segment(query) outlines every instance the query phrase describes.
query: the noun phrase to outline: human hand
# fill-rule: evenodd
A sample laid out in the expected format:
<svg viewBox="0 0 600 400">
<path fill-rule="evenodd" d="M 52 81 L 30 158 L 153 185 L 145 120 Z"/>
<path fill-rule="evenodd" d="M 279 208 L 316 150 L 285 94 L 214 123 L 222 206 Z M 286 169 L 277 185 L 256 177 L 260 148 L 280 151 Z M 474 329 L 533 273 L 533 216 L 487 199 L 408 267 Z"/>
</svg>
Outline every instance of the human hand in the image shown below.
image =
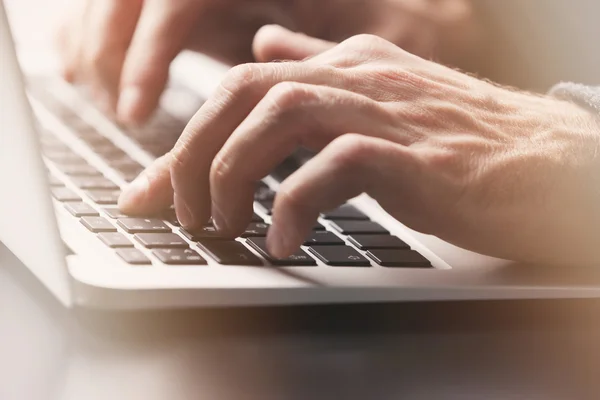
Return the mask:
<svg viewBox="0 0 600 400">
<path fill-rule="evenodd" d="M 240 65 L 231 70 L 214 96 L 206 102 L 189 123 L 174 149 L 147 169 L 122 195 L 119 204 L 124 212 L 137 214 L 154 213 L 174 203 L 182 226 L 192 231 L 201 227 L 211 215 L 217 228 L 230 237 L 240 234 L 251 219 L 254 185 L 300 145 L 321 152 L 282 183 L 274 203 L 273 223 L 268 235 L 268 247 L 274 256 L 283 257 L 292 253 L 303 241 L 320 212 L 330 209 L 365 191 L 393 216 L 412 229 L 437 236 L 454 244 L 483 254 L 524 261 L 556 263 L 600 261 L 599 249 L 595 242 L 600 230 L 600 163 L 596 155 L 600 144 L 598 119 L 574 104 L 541 96 L 508 90 L 410 54 L 378 37 L 359 35 L 336 46 L 274 27 L 265 27 L 256 36 L 255 50 L 285 41 L 296 53 L 319 54 L 303 61 Z"/>
<path fill-rule="evenodd" d="M 114 112 L 120 121 L 127 124 L 142 124 L 152 113 L 167 82 L 170 63 L 180 51 L 186 48 L 200 51 L 229 63 L 251 62 L 251 45 L 254 34 L 258 28 L 271 19 L 270 15 L 277 12 L 273 9 L 280 1 L 271 1 L 272 5 L 264 5 L 257 11 L 257 1 L 223 0 L 74 0 L 58 35 L 59 49 L 63 62 L 63 75 L 67 80 L 87 83 L 90 87 L 92 94 L 104 111 Z"/>
<path fill-rule="evenodd" d="M 171 61 L 184 47 L 199 51 L 231 64 L 251 61 L 251 39 L 259 27 L 267 23 L 278 23 L 318 36 L 338 40 L 362 32 L 376 33 L 422 56 L 440 56 L 446 61 L 451 61 L 447 54 L 458 55 L 467 38 L 472 38 L 472 14 L 469 0 L 275 0 L 74 0 L 65 22 L 59 32 L 59 48 L 63 62 L 63 75 L 67 80 L 88 83 L 93 96 L 105 112 L 114 113 L 121 122 L 128 124 L 142 124 L 152 113 L 165 86 Z M 259 56 L 277 59 L 281 44 Z M 294 55 L 284 47 L 284 55 Z"/>
</svg>

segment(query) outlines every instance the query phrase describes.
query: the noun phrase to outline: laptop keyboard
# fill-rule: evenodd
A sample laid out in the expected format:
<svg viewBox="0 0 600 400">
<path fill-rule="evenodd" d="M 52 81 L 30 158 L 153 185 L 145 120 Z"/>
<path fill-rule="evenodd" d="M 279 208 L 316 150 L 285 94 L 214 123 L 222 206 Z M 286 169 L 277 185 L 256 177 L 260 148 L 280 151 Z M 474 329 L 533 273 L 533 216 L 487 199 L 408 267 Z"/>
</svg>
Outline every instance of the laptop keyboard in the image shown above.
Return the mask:
<svg viewBox="0 0 600 400">
<path fill-rule="evenodd" d="M 274 259 L 266 250 L 266 239 L 276 191 L 265 182 L 258 182 L 255 194 L 255 211 L 252 221 L 242 235 L 234 240 L 222 238 L 211 224 L 199 231 L 189 232 L 180 227 L 173 209 L 152 218 L 133 218 L 122 214 L 116 206 L 122 185 L 132 181 L 144 169 L 143 165 L 114 143 L 101 129 L 78 116 L 67 104 L 47 91 L 40 91 L 40 87 L 34 87 L 32 96 L 54 115 L 105 164 L 98 168 L 70 146 L 56 133 L 40 128 L 40 140 L 45 161 L 49 168 L 49 179 L 52 197 L 92 235 L 110 251 L 132 266 L 172 265 L 177 266 L 206 266 L 209 258 L 223 265 L 242 265 L 282 267 L 295 266 L 369 267 L 431 268 L 430 262 L 400 239 L 350 204 L 345 204 L 322 215 L 300 249 L 294 254 L 284 259 Z M 158 157 L 170 150 L 185 126 L 184 122 L 160 110 L 156 119 L 144 128 L 126 130 L 118 128 L 150 156 Z M 299 166 L 288 160 L 271 175 L 277 181 L 284 179 Z M 112 178 L 118 176 L 122 182 Z"/>
</svg>

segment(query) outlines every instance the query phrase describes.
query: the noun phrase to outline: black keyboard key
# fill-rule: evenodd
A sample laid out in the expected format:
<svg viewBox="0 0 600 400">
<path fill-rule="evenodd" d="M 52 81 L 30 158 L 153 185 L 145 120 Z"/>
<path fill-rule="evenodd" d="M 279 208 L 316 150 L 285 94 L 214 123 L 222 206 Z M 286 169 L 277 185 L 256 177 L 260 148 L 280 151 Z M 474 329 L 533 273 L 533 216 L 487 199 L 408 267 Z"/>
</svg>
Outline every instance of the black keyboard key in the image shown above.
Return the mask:
<svg viewBox="0 0 600 400">
<path fill-rule="evenodd" d="M 106 213 L 109 218 L 114 219 L 124 218 L 128 217 L 128 216 L 120 212 L 120 210 L 116 207 L 105 207 L 107 208 L 103 208 L 104 213 Z"/>
<path fill-rule="evenodd" d="M 262 181 L 258 181 L 256 184 L 256 190 L 263 189 L 268 189 L 269 187 L 266 183 Z"/>
<path fill-rule="evenodd" d="M 48 178 L 49 185 L 52 187 L 60 187 L 64 186 L 64 184 L 61 180 L 56 177 L 52 175 L 51 174 Z"/>
<path fill-rule="evenodd" d="M 137 170 L 142 166 L 130 157 L 125 154 L 121 156 L 110 157 L 112 156 L 103 156 L 106 163 L 113 168 L 120 171 Z"/>
<path fill-rule="evenodd" d="M 52 196 L 57 200 L 61 202 L 70 202 L 81 201 L 81 197 L 75 193 L 71 190 L 65 187 L 52 187 L 51 190 Z"/>
<path fill-rule="evenodd" d="M 275 196 L 276 193 L 267 186 L 263 184 L 259 185 L 254 194 L 254 200 L 259 201 L 265 201 L 272 200 L 276 197 Z"/>
<path fill-rule="evenodd" d="M 326 219 L 337 220 L 368 220 L 369 218 L 364 214 L 353 206 L 348 204 L 345 204 L 331 211 L 323 213 L 322 217 Z"/>
<path fill-rule="evenodd" d="M 349 239 L 350 243 L 351 243 L 361 250 L 378 249 L 407 249 L 410 247 L 404 242 L 395 236 L 387 235 L 352 235 Z"/>
<path fill-rule="evenodd" d="M 180 224 L 177 218 L 176 213 L 174 209 L 169 209 L 169 210 L 163 213 L 162 212 L 161 218 L 173 225 L 179 227 L 180 227 Z"/>
<path fill-rule="evenodd" d="M 134 234 L 139 233 L 162 233 L 171 232 L 171 228 L 168 227 L 165 223 L 158 219 L 130 218 L 121 218 L 117 220 L 117 224 L 128 233 Z"/>
<path fill-rule="evenodd" d="M 325 231 L 325 227 L 320 223 L 317 221 L 313 227 L 313 231 Z"/>
<path fill-rule="evenodd" d="M 316 256 L 324 263 L 331 266 L 364 266 L 366 267 L 371 265 L 369 261 L 354 249 L 348 246 L 313 246 L 309 248 L 309 252 Z"/>
<path fill-rule="evenodd" d="M 251 222 L 264 222 L 263 218 L 258 215 L 255 212 L 252 217 Z"/>
<path fill-rule="evenodd" d="M 100 172 L 94 167 L 88 164 L 82 165 L 67 165 L 59 166 L 59 169 L 65 174 L 71 176 L 101 176 Z"/>
<path fill-rule="evenodd" d="M 102 176 L 93 176 L 91 177 L 71 177 L 72 181 L 75 185 L 81 189 L 91 189 L 114 190 L 118 190 L 120 187 L 108 179 Z"/>
<path fill-rule="evenodd" d="M 290 156 L 273 169 L 270 175 L 279 182 L 282 182 L 288 177 L 301 167 L 301 161 L 297 158 L 293 156 Z"/>
<path fill-rule="evenodd" d="M 116 253 L 126 262 L 130 264 L 137 265 L 147 265 L 152 263 L 140 250 L 133 248 L 123 248 L 116 250 Z"/>
<path fill-rule="evenodd" d="M 58 159 L 65 157 L 75 156 L 79 157 L 68 146 L 64 145 L 60 146 L 56 145 L 51 147 L 42 146 L 42 152 L 44 156 L 48 158 L 53 160 Z"/>
<path fill-rule="evenodd" d="M 88 162 L 80 156 L 70 151 L 69 152 L 55 151 L 50 152 L 45 152 L 44 156 L 52 161 L 56 164 L 63 165 L 84 165 Z"/>
<path fill-rule="evenodd" d="M 109 247 L 114 248 L 120 248 L 133 247 L 133 243 L 124 235 L 118 232 L 104 232 L 97 235 L 100 240 Z"/>
<path fill-rule="evenodd" d="M 172 146 L 164 145 L 166 144 L 152 143 L 146 144 L 140 143 L 140 146 L 146 151 L 155 157 L 160 157 L 165 154 L 169 151 L 171 150 Z"/>
<path fill-rule="evenodd" d="M 91 216 L 97 216 L 100 214 L 96 210 L 89 205 L 85 203 L 81 202 L 71 202 L 65 204 L 65 209 L 70 212 L 74 216 L 80 218 L 80 217 Z"/>
<path fill-rule="evenodd" d="M 314 231 L 304 240 L 304 245 L 344 245 L 344 241 L 333 233 L 326 231 Z"/>
<path fill-rule="evenodd" d="M 105 143 L 107 144 L 95 144 L 91 147 L 95 153 L 102 157 L 117 148 L 114 144 L 110 143 Z"/>
<path fill-rule="evenodd" d="M 216 229 L 213 225 L 208 225 L 193 233 L 189 232 L 182 228 L 180 231 L 185 237 L 192 241 L 207 240 L 207 239 L 214 240 L 222 240 L 224 239 Z"/>
<path fill-rule="evenodd" d="M 105 144 L 98 146 L 99 145 L 94 146 L 94 151 L 103 158 L 107 160 L 115 160 L 122 159 L 131 160 L 127 153 L 113 144 L 109 143 L 110 144 Z"/>
<path fill-rule="evenodd" d="M 85 192 L 90 198 L 93 201 L 98 204 L 105 205 L 116 205 L 120 194 L 120 190 L 90 190 Z"/>
<path fill-rule="evenodd" d="M 423 268 L 431 268 L 431 265 L 428 260 L 418 253 L 414 251 L 406 249 L 402 250 L 398 249 L 382 249 L 378 250 L 371 250 L 367 252 L 367 255 L 377 263 L 382 266 L 389 267 Z"/>
<path fill-rule="evenodd" d="M 150 249 L 155 248 L 188 248 L 188 243 L 183 239 L 179 236 L 173 233 L 142 233 L 134 235 L 134 238 L 145 247 Z"/>
<path fill-rule="evenodd" d="M 106 160 L 109 166 L 123 174 L 127 173 L 128 174 L 135 174 L 139 175 L 144 169 L 142 165 L 137 162 L 133 160 L 128 158 L 129 159 Z"/>
<path fill-rule="evenodd" d="M 95 131 L 80 131 L 75 134 L 87 144 L 94 149 L 102 147 L 110 147 L 115 145 L 108 139 Z"/>
<path fill-rule="evenodd" d="M 62 122 L 66 122 L 67 126 L 72 129 L 74 134 L 80 137 L 90 135 L 96 135 L 98 134 L 94 127 L 84 120 L 78 117 L 76 118 L 72 118 L 67 121 Z"/>
<path fill-rule="evenodd" d="M 355 234 L 390 234 L 387 230 L 380 225 L 375 222 L 371 221 L 338 220 L 336 221 L 332 221 L 332 227 L 339 232 L 346 235 Z"/>
<path fill-rule="evenodd" d="M 170 265 L 205 265 L 207 264 L 206 260 L 202 257 L 195 251 L 189 248 L 185 249 L 173 248 L 175 249 L 157 249 L 153 251 L 153 254 L 161 261 L 165 264 Z"/>
<path fill-rule="evenodd" d="M 263 222 L 259 222 L 261 223 L 251 223 L 246 229 L 244 233 L 242 233 L 241 237 L 255 237 L 266 236 L 267 232 L 269 228 L 269 225 Z"/>
<path fill-rule="evenodd" d="M 266 238 L 262 237 L 254 237 L 247 240 L 248 244 L 255 249 L 273 265 L 282 266 L 312 266 L 316 265 L 315 260 L 307 254 L 304 250 L 300 249 L 292 255 L 283 259 L 278 259 L 271 256 L 268 252 L 266 245 Z"/>
<path fill-rule="evenodd" d="M 272 215 L 273 201 L 271 200 L 261 200 L 263 201 L 259 201 L 258 203 L 266 214 L 268 215 Z"/>
<path fill-rule="evenodd" d="M 106 232 L 116 232 L 117 230 L 109 221 L 104 218 L 100 217 L 84 217 L 79 220 L 87 229 L 95 233 Z"/>
<path fill-rule="evenodd" d="M 46 137 L 41 137 L 40 141 L 42 148 L 44 154 L 50 151 L 61 151 L 65 152 L 72 151 L 69 146 L 57 139 L 51 136 L 44 136 Z"/>
<path fill-rule="evenodd" d="M 199 243 L 203 250 L 205 251 L 220 264 L 227 265 L 249 265 L 258 266 L 263 265 L 262 261 L 251 252 L 240 242 L 227 240 L 207 240 Z"/>
<path fill-rule="evenodd" d="M 139 172 L 137 170 L 133 170 L 133 171 L 126 172 L 128 171 L 122 172 L 124 171 L 119 171 L 119 173 L 125 182 L 131 183 L 134 180 L 139 176 Z"/>
</svg>

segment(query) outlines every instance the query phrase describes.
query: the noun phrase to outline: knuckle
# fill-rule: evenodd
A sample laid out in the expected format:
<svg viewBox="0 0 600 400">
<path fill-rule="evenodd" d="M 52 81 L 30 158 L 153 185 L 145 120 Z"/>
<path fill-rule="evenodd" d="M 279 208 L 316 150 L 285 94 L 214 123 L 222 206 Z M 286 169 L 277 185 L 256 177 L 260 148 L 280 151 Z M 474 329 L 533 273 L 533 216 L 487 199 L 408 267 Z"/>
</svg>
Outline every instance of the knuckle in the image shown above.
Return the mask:
<svg viewBox="0 0 600 400">
<path fill-rule="evenodd" d="M 355 169 L 359 168 L 367 162 L 372 153 L 372 146 L 362 135 L 356 134 L 346 134 L 332 141 L 329 147 L 332 152 L 332 161 L 337 168 L 342 169 Z"/>
<path fill-rule="evenodd" d="M 217 184 L 223 181 L 223 180 L 227 180 L 230 175 L 231 168 L 226 159 L 228 158 L 220 154 L 218 154 L 213 160 L 211 164 L 210 171 L 210 180 L 211 184 Z"/>
<path fill-rule="evenodd" d="M 234 95 L 241 92 L 245 92 L 252 89 L 258 81 L 260 81 L 263 74 L 262 67 L 258 64 L 247 63 L 238 65 L 230 69 L 225 76 L 220 85 L 220 89 L 225 91 L 227 93 Z"/>
<path fill-rule="evenodd" d="M 171 174 L 176 177 L 178 176 L 182 176 L 188 173 L 189 169 L 189 159 L 190 161 L 189 152 L 186 146 L 178 144 L 175 148 L 168 153 L 170 160 L 170 166 Z"/>
<path fill-rule="evenodd" d="M 295 82 L 280 82 L 271 88 L 265 97 L 265 98 L 268 103 L 268 108 L 275 113 L 280 113 L 295 109 L 312 101 L 316 100 L 317 96 L 314 92 L 307 88 L 303 85 Z"/>
<path fill-rule="evenodd" d="M 341 44 L 347 46 L 354 48 L 361 49 L 368 49 L 387 48 L 390 46 L 390 42 L 378 36 L 370 34 L 358 34 L 347 39 Z"/>
<path fill-rule="evenodd" d="M 422 161 L 428 170 L 433 171 L 439 176 L 444 178 L 447 182 L 452 183 L 454 187 L 463 187 L 469 184 L 477 173 L 481 160 L 480 156 L 475 157 L 471 155 L 480 153 L 489 154 L 493 152 L 493 147 L 483 141 L 464 141 L 457 139 L 450 139 L 438 138 L 431 140 L 429 144 L 422 147 L 418 152 Z"/>
</svg>

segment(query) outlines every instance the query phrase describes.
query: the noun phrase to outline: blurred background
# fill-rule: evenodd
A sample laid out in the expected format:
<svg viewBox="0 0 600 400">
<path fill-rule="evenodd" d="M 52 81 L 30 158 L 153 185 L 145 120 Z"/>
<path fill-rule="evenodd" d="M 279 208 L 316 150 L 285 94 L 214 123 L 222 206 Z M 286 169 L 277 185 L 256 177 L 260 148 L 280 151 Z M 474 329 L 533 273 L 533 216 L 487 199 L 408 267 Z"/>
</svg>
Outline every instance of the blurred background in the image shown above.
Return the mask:
<svg viewBox="0 0 600 400">
<path fill-rule="evenodd" d="M 544 92 L 557 81 L 573 81 L 597 85 L 600 68 L 600 46 L 597 40 L 600 36 L 600 24 L 597 19 L 600 14 L 600 2 L 596 0 L 473 0 L 483 31 L 483 44 L 473 68 L 482 75 L 498 82 L 532 90 Z M 49 45 L 50 33 L 57 24 L 57 19 L 70 0 L 5 0 L 19 42 L 22 48 L 28 49 L 27 53 L 51 53 L 52 49 Z"/>
</svg>

